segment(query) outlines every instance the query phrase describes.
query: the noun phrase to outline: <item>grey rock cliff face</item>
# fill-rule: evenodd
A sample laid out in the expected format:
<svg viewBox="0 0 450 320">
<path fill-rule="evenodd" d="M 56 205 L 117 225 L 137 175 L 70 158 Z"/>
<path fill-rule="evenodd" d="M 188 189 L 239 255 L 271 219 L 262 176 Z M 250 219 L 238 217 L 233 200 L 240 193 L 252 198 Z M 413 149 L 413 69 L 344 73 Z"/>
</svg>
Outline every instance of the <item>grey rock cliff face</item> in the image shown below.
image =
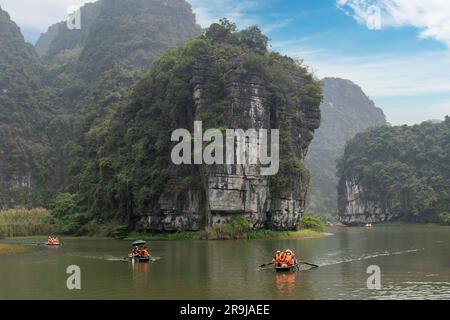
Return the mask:
<svg viewBox="0 0 450 320">
<path fill-rule="evenodd" d="M 271 189 L 269 176 L 262 176 L 258 165 L 248 165 L 226 165 L 200 166 L 198 179 L 202 181 L 203 188 L 175 194 L 171 197 L 162 197 L 157 205 L 150 212 L 142 214 L 137 224 L 138 229 L 149 231 L 165 231 L 198 230 L 225 222 L 234 215 L 240 215 L 248 220 L 254 229 L 297 230 L 300 225 L 302 212 L 304 211 L 308 185 L 307 177 L 296 175 L 289 177 L 289 182 L 280 193 Z M 229 128 L 238 129 L 257 129 L 278 128 L 284 124 L 285 117 L 296 110 L 302 112 L 303 116 L 302 120 L 294 124 L 291 132 L 295 146 L 295 152 L 302 161 L 320 123 L 320 111 L 318 105 L 297 104 L 294 99 L 288 99 L 284 106 L 276 111 L 269 105 L 267 84 L 262 74 L 254 73 L 243 78 L 238 73 L 240 62 L 238 56 L 229 63 L 230 72 L 226 88 L 229 107 L 224 115 Z M 206 58 L 198 68 L 197 73 L 193 78 L 195 108 L 197 111 L 205 107 L 207 102 L 204 98 L 203 91 L 209 79 L 204 76 L 211 63 Z M 298 79 L 300 84 L 303 79 Z"/>
<path fill-rule="evenodd" d="M 388 222 L 398 217 L 398 215 L 393 213 L 393 211 L 389 208 L 376 202 L 362 200 L 360 196 L 363 192 L 362 187 L 358 182 L 358 179 L 352 178 L 348 178 L 340 182 L 339 220 L 344 224 L 351 226 L 358 226 L 366 224 L 372 224 Z"/>
<path fill-rule="evenodd" d="M 94 3 L 88 3 L 80 8 L 81 14 L 81 30 L 69 30 L 65 21 L 56 23 L 50 26 L 47 31 L 40 36 L 35 46 L 36 52 L 42 57 L 47 60 L 55 62 L 59 55 L 63 53 L 67 54 L 72 51 L 80 50 L 83 46 L 84 42 L 96 20 L 99 16 L 104 0 L 101 0 Z"/>
</svg>

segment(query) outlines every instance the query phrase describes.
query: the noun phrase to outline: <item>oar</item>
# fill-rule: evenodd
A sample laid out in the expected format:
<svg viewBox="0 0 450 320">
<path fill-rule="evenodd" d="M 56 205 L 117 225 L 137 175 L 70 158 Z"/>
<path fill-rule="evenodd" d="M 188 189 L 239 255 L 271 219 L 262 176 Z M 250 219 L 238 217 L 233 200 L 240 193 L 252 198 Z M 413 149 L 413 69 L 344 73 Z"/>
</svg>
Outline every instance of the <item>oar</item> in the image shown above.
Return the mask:
<svg viewBox="0 0 450 320">
<path fill-rule="evenodd" d="M 158 259 L 155 258 L 151 256 L 149 257 L 152 262 L 154 262 L 158 260 Z M 131 258 L 127 256 L 128 257 L 124 257 L 123 260 L 127 260 Z"/>
<path fill-rule="evenodd" d="M 303 261 L 297 263 L 299 264 L 303 264 L 311 266 L 315 268 L 317 268 L 320 266 L 311 263 L 305 262 L 301 262 Z"/>
<path fill-rule="evenodd" d="M 265 267 L 269 265 L 273 265 L 273 262 L 269 262 L 271 263 L 265 263 L 267 264 L 260 265 L 260 269 L 261 268 Z"/>
</svg>

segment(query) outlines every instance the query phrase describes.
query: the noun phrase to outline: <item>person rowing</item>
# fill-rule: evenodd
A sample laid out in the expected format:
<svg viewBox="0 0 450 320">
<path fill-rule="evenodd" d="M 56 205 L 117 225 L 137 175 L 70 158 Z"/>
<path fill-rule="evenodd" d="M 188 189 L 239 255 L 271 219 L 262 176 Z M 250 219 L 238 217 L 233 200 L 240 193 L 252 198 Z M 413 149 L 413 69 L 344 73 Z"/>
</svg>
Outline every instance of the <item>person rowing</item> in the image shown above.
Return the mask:
<svg viewBox="0 0 450 320">
<path fill-rule="evenodd" d="M 150 254 L 147 247 L 145 246 L 144 246 L 141 251 L 141 256 L 144 257 L 150 257 Z"/>
<path fill-rule="evenodd" d="M 293 251 L 289 249 L 286 250 L 286 255 L 285 262 L 288 267 L 295 266 L 297 264 L 297 260 L 295 255 Z"/>
<path fill-rule="evenodd" d="M 140 255 L 140 251 L 138 246 L 135 246 L 132 251 L 129 255 L 130 258 L 137 257 L 141 256 Z"/>
</svg>

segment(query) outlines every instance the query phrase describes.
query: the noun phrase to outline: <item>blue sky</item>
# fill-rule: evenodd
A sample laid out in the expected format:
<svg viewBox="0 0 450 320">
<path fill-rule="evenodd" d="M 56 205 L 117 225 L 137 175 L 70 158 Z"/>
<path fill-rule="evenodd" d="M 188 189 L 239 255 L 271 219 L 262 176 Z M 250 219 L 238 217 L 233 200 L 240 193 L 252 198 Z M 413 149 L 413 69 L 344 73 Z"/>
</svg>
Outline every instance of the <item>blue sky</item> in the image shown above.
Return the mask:
<svg viewBox="0 0 450 320">
<path fill-rule="evenodd" d="M 412 124 L 431 119 L 442 119 L 450 113 L 450 1 L 433 0 L 245 0 L 187 0 L 192 4 L 199 23 L 205 27 L 223 17 L 235 21 L 240 29 L 257 24 L 270 37 L 272 49 L 303 60 L 318 77 L 340 77 L 349 79 L 360 85 L 376 104 L 383 109 L 392 124 Z M 64 18 L 68 7 L 94 1 L 78 0 L 0 0 L 0 4 L 20 26 L 28 41 L 34 42 L 49 25 Z"/>
</svg>

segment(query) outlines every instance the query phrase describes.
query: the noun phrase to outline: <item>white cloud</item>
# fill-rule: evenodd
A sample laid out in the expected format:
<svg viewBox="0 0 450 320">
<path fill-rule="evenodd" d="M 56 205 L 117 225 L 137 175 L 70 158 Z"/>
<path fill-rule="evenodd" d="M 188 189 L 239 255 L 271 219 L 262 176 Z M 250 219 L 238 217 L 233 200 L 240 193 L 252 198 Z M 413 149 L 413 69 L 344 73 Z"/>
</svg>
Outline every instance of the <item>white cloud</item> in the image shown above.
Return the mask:
<svg viewBox="0 0 450 320">
<path fill-rule="evenodd" d="M 446 0 L 337 0 L 336 5 L 348 14 L 353 16 L 360 23 L 370 26 L 373 21 L 374 12 L 370 10 L 376 7 L 380 9 L 380 15 L 379 28 L 412 26 L 421 29 L 420 36 L 424 38 L 431 38 L 444 43 L 450 48 L 450 1 Z"/>
<path fill-rule="evenodd" d="M 12 18 L 22 29 L 41 32 L 45 32 L 50 25 L 57 22 L 65 20 L 67 16 L 67 10 L 71 7 L 75 6 L 79 7 L 88 2 L 95 2 L 95 0 L 0 0 L 0 6 L 10 14 Z"/>
<path fill-rule="evenodd" d="M 326 53 L 314 52 L 314 54 L 308 54 L 308 50 L 304 48 L 300 54 L 293 52 L 288 53 L 288 54 L 304 58 L 306 63 L 310 65 L 319 77 L 332 76 L 340 77 L 350 79 L 358 83 L 372 96 L 382 97 L 407 96 L 419 94 L 444 93 L 450 93 L 450 53 L 446 51 L 405 54 L 389 55 L 355 56 L 337 56 Z"/>
<path fill-rule="evenodd" d="M 222 18 L 226 18 L 237 24 L 238 28 L 241 29 L 256 25 L 260 27 L 263 32 L 269 33 L 277 29 L 285 28 L 301 15 L 298 14 L 290 16 L 283 15 L 281 16 L 273 12 L 273 7 L 278 0 L 217 0 L 186 0 L 191 4 L 198 23 L 204 28 L 209 27 L 212 23 L 217 22 Z"/>
<path fill-rule="evenodd" d="M 198 22 L 202 27 L 206 27 L 222 18 L 226 17 L 237 24 L 240 29 L 259 24 L 264 32 L 270 32 L 276 29 L 282 28 L 292 22 L 292 18 L 284 17 L 278 19 L 274 19 L 274 22 L 268 22 L 260 17 L 259 13 L 264 12 L 270 12 L 269 8 L 278 0 L 267 0 L 263 1 L 253 0 L 187 0 L 192 6 Z M 95 2 L 98 0 L 0 0 L 0 6 L 5 10 L 9 12 L 12 18 L 24 31 L 41 32 L 45 32 L 49 26 L 57 22 L 65 20 L 67 16 L 67 11 L 71 6 L 75 6 L 79 7 L 88 2 Z"/>
<path fill-rule="evenodd" d="M 387 117 L 388 121 L 395 125 L 402 125 L 404 124 L 409 125 L 418 124 L 424 121 L 432 120 L 436 119 L 440 120 L 444 120 L 446 116 L 450 115 L 450 100 L 445 100 L 438 102 L 427 102 L 426 99 L 418 99 L 417 103 L 413 103 L 409 104 L 393 102 L 388 101 L 383 103 L 383 109 Z"/>
<path fill-rule="evenodd" d="M 247 14 L 248 10 L 254 9 L 260 7 L 260 2 L 253 0 L 241 0 L 243 1 L 235 0 L 188 0 L 191 4 L 196 15 L 197 21 L 202 27 L 207 27 L 220 19 L 225 17 L 234 22 L 237 23 L 240 28 L 244 28 L 256 24 L 256 20 Z"/>
<path fill-rule="evenodd" d="M 274 44 L 273 48 L 293 57 L 304 60 L 306 65 L 320 78 L 327 77 L 338 77 L 351 80 L 360 86 L 366 94 L 372 98 L 378 106 L 383 108 L 390 122 L 394 124 L 412 124 L 435 118 L 443 119 L 444 116 L 450 114 L 450 60 L 450 52 L 446 50 L 429 52 L 383 55 L 350 56 L 336 55 L 328 51 L 309 46 L 306 41 L 285 41 Z"/>
</svg>

